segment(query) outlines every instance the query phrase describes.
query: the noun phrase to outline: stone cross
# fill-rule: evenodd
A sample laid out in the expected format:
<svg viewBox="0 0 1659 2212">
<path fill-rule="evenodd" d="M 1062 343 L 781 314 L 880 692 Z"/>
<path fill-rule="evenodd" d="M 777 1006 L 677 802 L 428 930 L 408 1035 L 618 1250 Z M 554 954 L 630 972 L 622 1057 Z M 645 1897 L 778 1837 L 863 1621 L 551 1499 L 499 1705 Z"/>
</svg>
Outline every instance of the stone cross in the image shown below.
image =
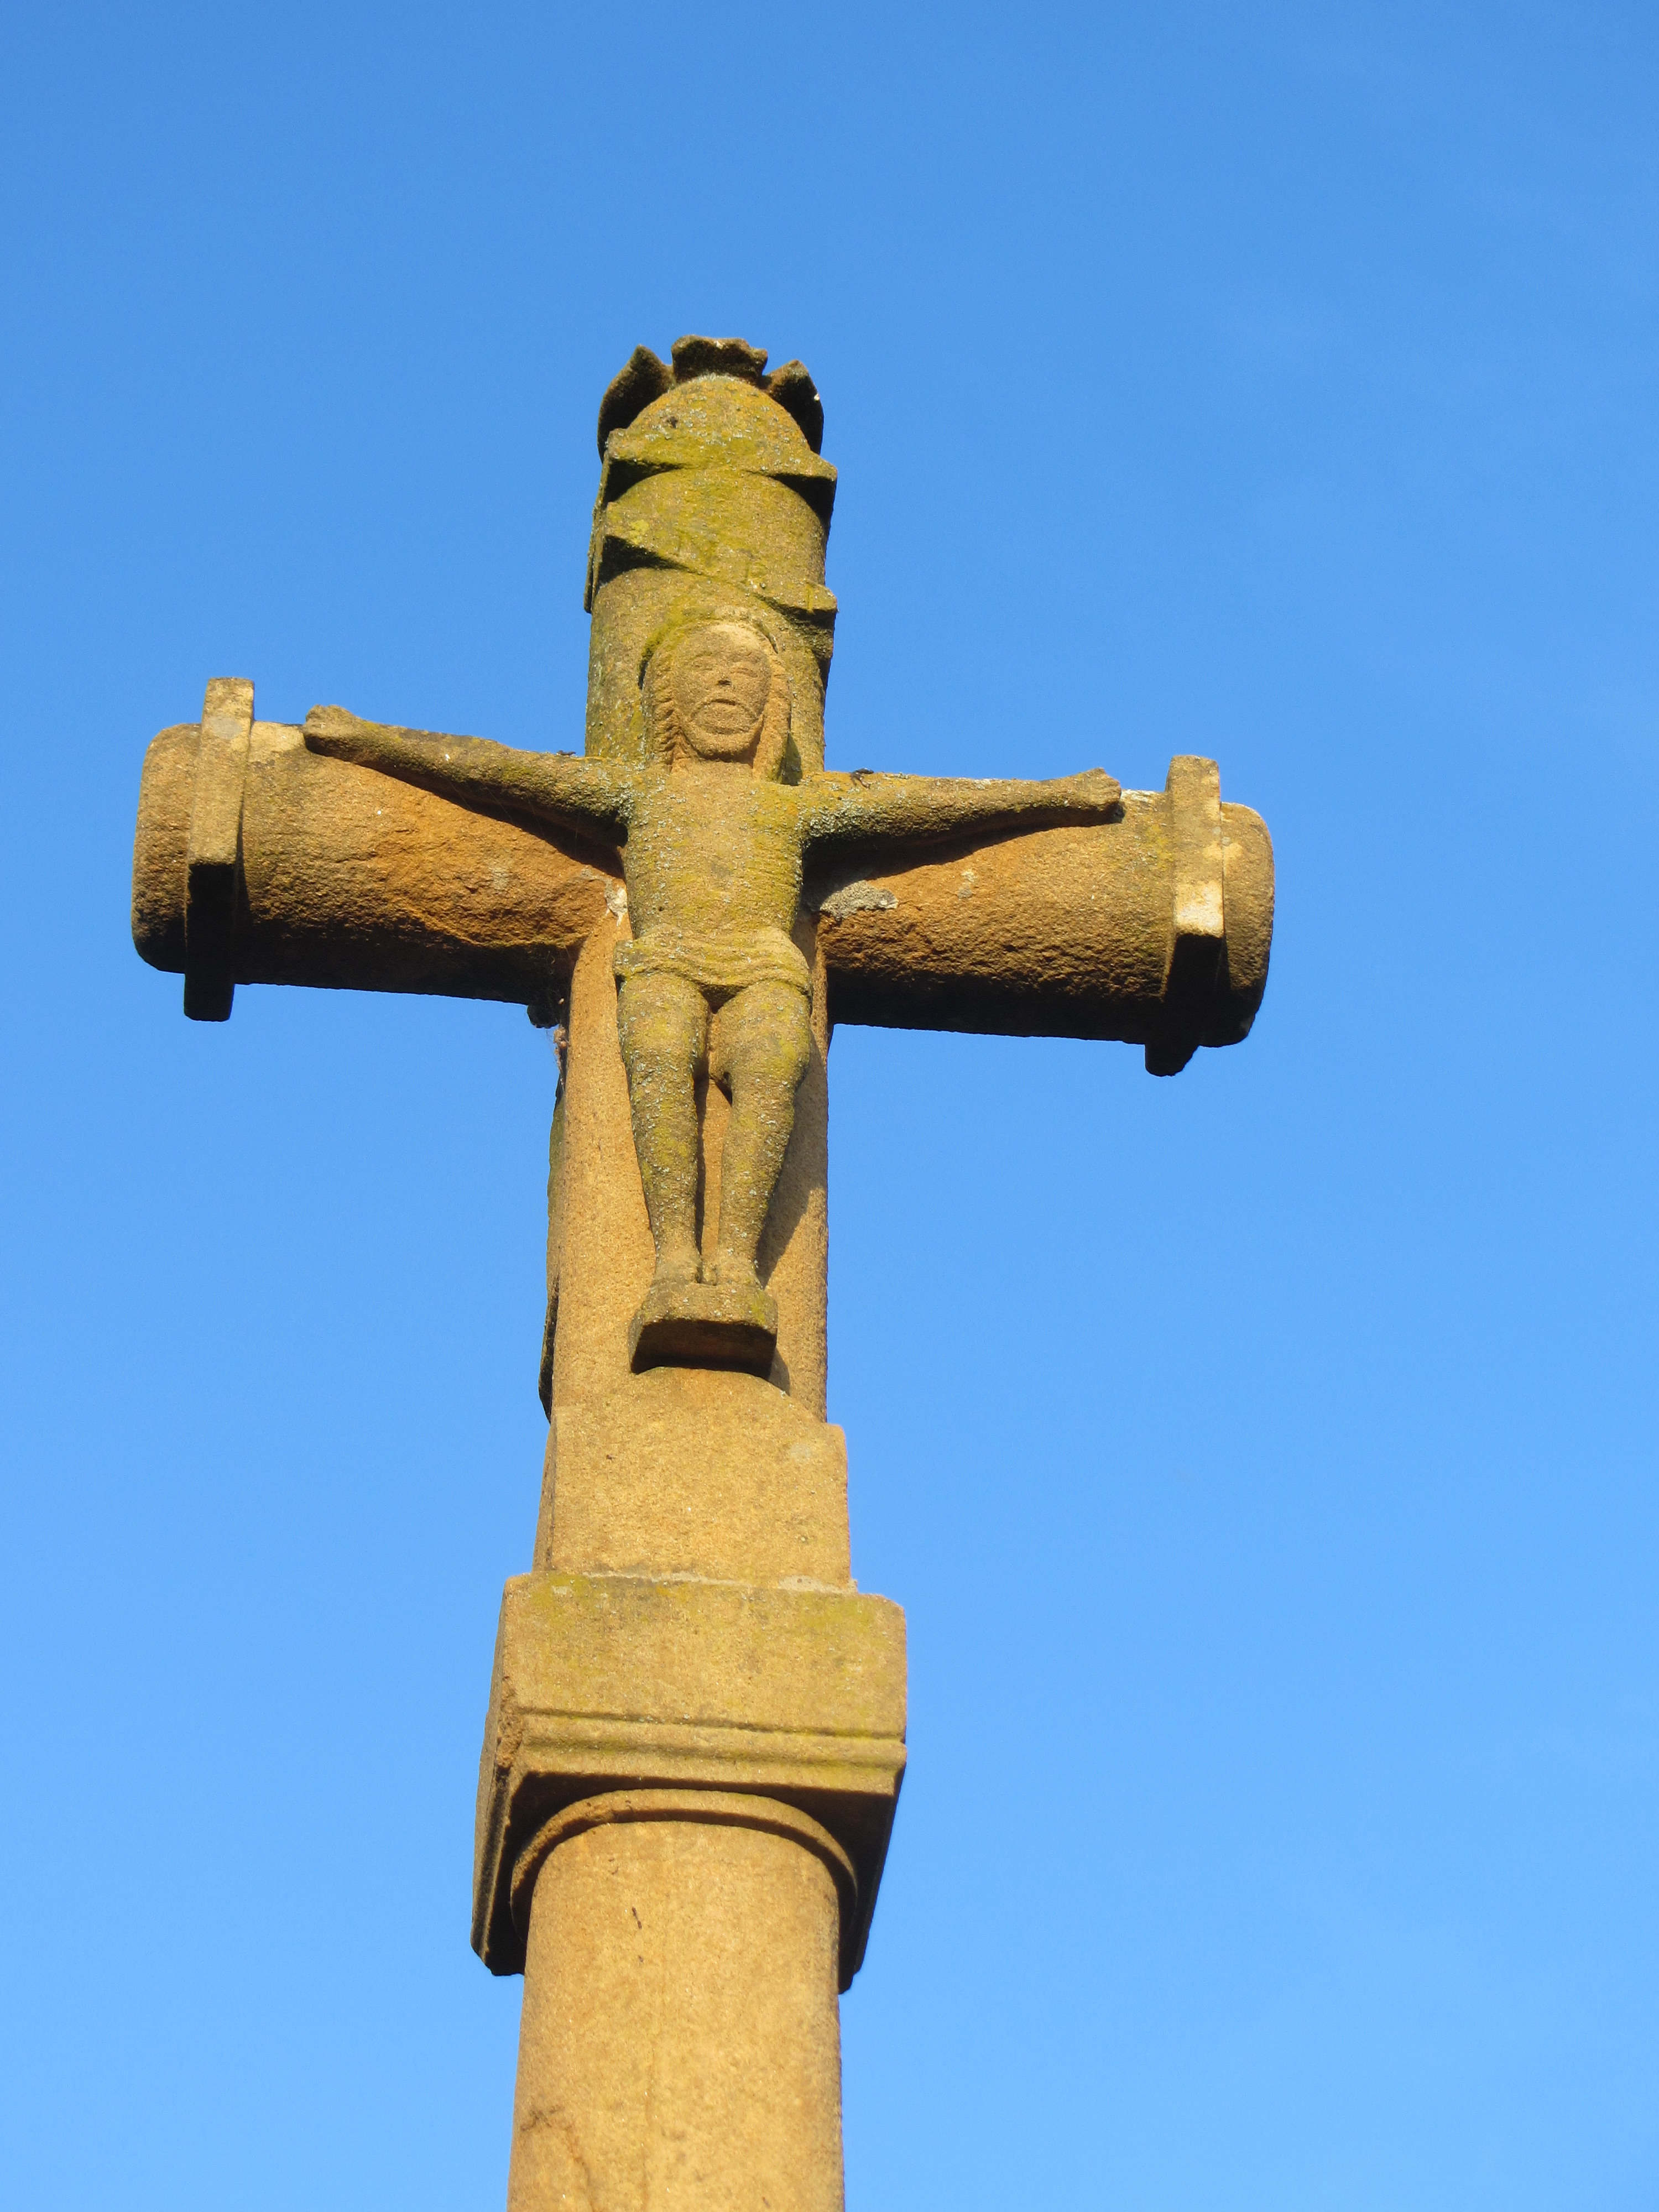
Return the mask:
<svg viewBox="0 0 1659 2212">
<path fill-rule="evenodd" d="M 605 393 L 586 597 L 592 620 L 586 740 L 580 757 L 392 727 L 319 707 L 301 728 L 256 720 L 251 683 L 215 680 L 198 721 L 161 732 L 146 757 L 135 860 L 134 936 L 147 960 L 184 975 L 187 1014 L 225 1019 L 239 981 L 438 992 L 520 1002 L 562 1044 L 549 1172 L 548 1297 L 540 1381 L 550 1431 L 531 1571 L 506 1585 L 477 1807 L 473 1942 L 488 1967 L 526 1977 L 509 2191 L 512 2212 L 742 2206 L 829 2212 L 842 2203 L 837 1996 L 861 1962 L 905 1759 L 903 1615 L 851 1583 L 844 1438 L 825 1419 L 827 1048 L 836 1021 L 1136 1042 L 1156 1074 L 1247 1034 L 1264 988 L 1272 924 L 1272 849 L 1258 817 L 1222 801 L 1212 763 L 1178 757 L 1162 793 L 1126 792 L 1098 769 L 1046 783 L 825 771 L 823 710 L 836 605 L 823 579 L 836 471 L 821 456 L 823 410 L 809 374 L 738 341 L 683 338 L 667 364 L 641 347 Z"/>
</svg>

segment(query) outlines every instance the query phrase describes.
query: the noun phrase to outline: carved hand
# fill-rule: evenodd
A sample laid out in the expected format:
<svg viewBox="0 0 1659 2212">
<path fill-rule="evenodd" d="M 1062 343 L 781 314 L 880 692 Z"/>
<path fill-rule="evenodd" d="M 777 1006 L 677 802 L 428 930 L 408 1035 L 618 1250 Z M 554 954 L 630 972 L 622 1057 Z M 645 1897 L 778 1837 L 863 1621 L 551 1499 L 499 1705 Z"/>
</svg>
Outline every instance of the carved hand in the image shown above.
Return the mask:
<svg viewBox="0 0 1659 2212">
<path fill-rule="evenodd" d="M 1116 806 L 1121 796 L 1120 781 L 1100 768 L 1093 768 L 1069 777 L 1055 780 L 1048 787 L 1061 798 L 1092 815 L 1104 815 Z"/>
</svg>

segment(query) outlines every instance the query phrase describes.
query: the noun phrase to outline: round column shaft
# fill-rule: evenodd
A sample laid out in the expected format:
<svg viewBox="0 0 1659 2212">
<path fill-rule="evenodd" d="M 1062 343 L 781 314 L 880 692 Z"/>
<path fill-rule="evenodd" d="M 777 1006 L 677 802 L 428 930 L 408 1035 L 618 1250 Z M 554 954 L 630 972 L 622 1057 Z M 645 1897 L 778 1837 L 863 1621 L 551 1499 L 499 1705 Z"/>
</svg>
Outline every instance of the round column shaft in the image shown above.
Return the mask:
<svg viewBox="0 0 1659 2212">
<path fill-rule="evenodd" d="M 708 1793 L 640 1790 L 573 1806 L 540 1832 L 521 1860 L 514 1905 L 529 1915 L 508 2212 L 842 2212 L 842 2190 L 837 1983 L 842 1905 L 852 1880 L 843 1853 L 816 1823 L 780 1804 Z"/>
</svg>

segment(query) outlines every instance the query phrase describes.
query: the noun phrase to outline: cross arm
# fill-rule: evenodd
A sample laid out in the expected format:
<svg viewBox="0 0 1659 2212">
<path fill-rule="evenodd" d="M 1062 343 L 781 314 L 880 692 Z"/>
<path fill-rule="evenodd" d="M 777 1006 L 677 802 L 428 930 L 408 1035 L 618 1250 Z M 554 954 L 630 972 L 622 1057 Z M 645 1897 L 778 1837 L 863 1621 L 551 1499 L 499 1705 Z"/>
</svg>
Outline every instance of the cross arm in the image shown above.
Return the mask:
<svg viewBox="0 0 1659 2212">
<path fill-rule="evenodd" d="M 818 945 L 830 976 L 830 1012 L 837 1024 L 1118 1040 L 1144 1046 L 1150 1072 L 1176 1073 L 1199 1047 L 1235 1044 L 1248 1034 L 1265 990 L 1273 924 L 1274 866 L 1267 827 L 1250 808 L 1222 801 L 1215 763 L 1178 756 L 1161 792 L 1125 791 L 1107 821 L 996 836 L 972 830 L 949 842 L 901 842 L 856 854 L 827 848 L 807 873 L 806 902 L 817 915 Z"/>
<path fill-rule="evenodd" d="M 235 983 L 264 983 L 464 996 L 531 1006 L 535 1018 L 547 1021 L 581 945 L 596 927 L 614 926 L 607 899 L 620 906 L 621 861 L 611 844 L 456 805 L 420 787 L 309 750 L 299 726 L 253 719 L 252 684 L 210 684 L 204 720 L 165 728 L 150 744 L 143 766 L 133 861 L 132 927 L 136 947 L 151 966 L 186 975 L 185 1012 L 195 1018 L 226 1018 Z M 234 696 L 246 709 L 228 731 L 224 700 Z"/>
<path fill-rule="evenodd" d="M 530 1006 L 535 1019 L 550 1021 L 581 945 L 596 932 L 614 933 L 623 908 L 620 857 L 612 845 L 453 803 L 416 785 L 307 750 L 299 726 L 252 720 L 252 687 L 215 684 L 202 720 L 161 731 L 144 760 L 134 855 L 132 927 L 137 950 L 155 968 L 187 975 L 186 1012 L 222 1019 L 234 983 L 276 983 L 466 996 Z M 1157 1072 L 1174 1073 L 1200 1045 L 1229 1045 L 1247 1035 L 1265 987 L 1273 928 L 1273 860 L 1267 827 L 1249 808 L 1223 802 L 1214 763 L 1183 757 L 1160 792 L 1125 791 L 1106 821 L 1009 832 L 972 824 L 951 837 L 824 845 L 808 869 L 805 901 L 825 965 L 830 1015 L 836 1023 L 1117 1039 L 1144 1046 Z"/>
</svg>

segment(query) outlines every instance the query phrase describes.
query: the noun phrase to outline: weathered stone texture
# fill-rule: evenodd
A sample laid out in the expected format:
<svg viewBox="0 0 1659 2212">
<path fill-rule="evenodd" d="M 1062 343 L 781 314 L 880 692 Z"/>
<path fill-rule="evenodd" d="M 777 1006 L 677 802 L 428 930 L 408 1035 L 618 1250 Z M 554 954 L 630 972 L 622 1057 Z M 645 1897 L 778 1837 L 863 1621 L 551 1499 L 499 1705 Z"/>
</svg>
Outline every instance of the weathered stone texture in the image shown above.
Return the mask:
<svg viewBox="0 0 1659 2212">
<path fill-rule="evenodd" d="M 525 1881 L 515 1870 L 544 1822 L 576 1802 L 623 1787 L 738 1790 L 788 1804 L 821 1824 L 846 1854 L 856 1882 L 840 1933 L 842 1981 L 849 1980 L 863 1954 L 904 1765 L 905 1655 L 902 1612 L 887 1601 L 846 1589 L 763 1587 L 686 1577 L 535 1573 L 509 1580 L 503 1600 L 477 1798 L 473 1943 L 494 1972 L 519 1972 L 523 1960 Z"/>
<path fill-rule="evenodd" d="M 594 1800 L 593 1812 L 636 1815 L 599 1820 L 558 1842 L 537 1878 L 528 1941 L 508 2201 L 510 2212 L 840 2212 L 842 2198 L 836 1960 L 841 1911 L 831 1861 L 757 1801 Z M 730 1816 L 750 1806 L 763 1826 L 736 1825 Z"/>
<path fill-rule="evenodd" d="M 535 1565 L 560 1573 L 685 1574 L 748 1583 L 809 1582 L 840 1588 L 850 1584 L 845 1437 L 769 1382 L 743 1373 L 665 1365 L 628 1380 L 598 1403 L 555 1406 Z"/>
<path fill-rule="evenodd" d="M 739 340 L 684 337 L 667 362 L 640 347 L 605 395 L 586 593 L 593 623 L 583 756 L 394 728 L 319 707 L 301 728 L 255 720 L 252 684 L 216 678 L 198 721 L 161 732 L 145 759 L 134 861 L 133 937 L 147 961 L 185 975 L 187 1013 L 223 1020 L 238 981 L 442 993 L 522 1003 L 561 1047 L 561 1088 L 550 1146 L 547 1316 L 539 1382 L 550 1424 L 532 1567 L 505 1590 L 478 1784 L 472 1941 L 491 1971 L 526 1976 L 509 2198 L 514 2212 L 836 2212 L 842 2199 L 837 1996 L 862 1960 L 906 1759 L 903 1615 L 851 1582 L 845 1443 L 826 1410 L 828 1053 L 834 1021 L 1125 1040 L 1161 1075 L 1248 1033 L 1265 988 L 1273 925 L 1273 850 L 1259 817 L 1223 800 L 1213 762 L 1178 756 L 1162 793 L 1123 792 L 1102 769 L 1044 783 L 825 773 L 823 710 L 836 611 L 824 560 L 836 481 L 811 375 Z"/>
<path fill-rule="evenodd" d="M 1225 946 L 1207 994 L 1194 1002 L 1165 1002 L 1178 888 L 1167 793 L 1122 792 L 1119 821 L 907 848 L 902 842 L 818 862 L 807 872 L 805 907 L 818 917 L 831 1022 L 1025 1035 L 1073 1035 L 1145 1044 L 1177 1037 L 1220 1046 L 1247 1036 L 1266 985 L 1274 908 L 1272 846 L 1264 823 L 1249 808 L 1222 803 Z M 309 752 L 297 727 L 253 725 L 233 947 L 235 981 L 419 992 L 548 1005 L 622 888 L 618 854 L 459 806 L 410 785 Z M 187 723 L 161 732 L 146 756 L 134 866 L 133 928 L 137 949 L 154 967 L 184 972 L 185 863 L 199 727 Z"/>
</svg>

